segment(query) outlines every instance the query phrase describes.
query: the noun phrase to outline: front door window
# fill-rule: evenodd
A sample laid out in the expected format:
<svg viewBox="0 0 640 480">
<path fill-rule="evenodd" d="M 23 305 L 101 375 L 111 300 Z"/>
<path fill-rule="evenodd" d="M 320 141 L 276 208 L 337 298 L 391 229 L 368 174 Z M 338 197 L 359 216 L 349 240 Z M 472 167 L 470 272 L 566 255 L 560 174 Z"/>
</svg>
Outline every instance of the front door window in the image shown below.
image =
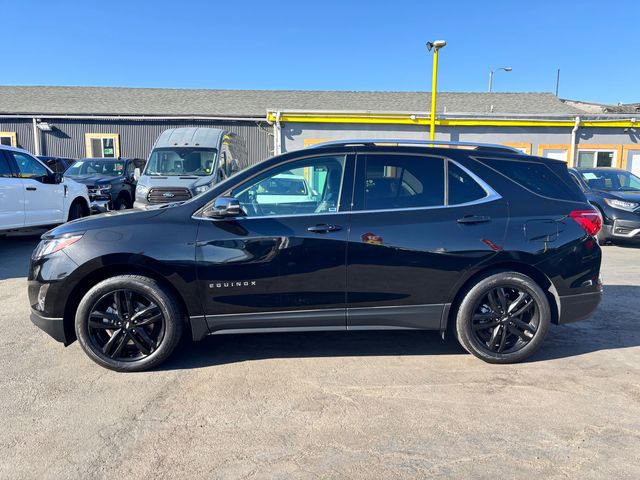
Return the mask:
<svg viewBox="0 0 640 480">
<path fill-rule="evenodd" d="M 232 195 L 239 200 L 242 208 L 248 217 L 255 217 L 288 215 L 302 215 L 328 213 L 334 213 L 340 210 L 339 202 L 345 162 L 345 156 L 328 156 L 306 159 L 279 166 L 251 180 L 232 191 Z"/>
</svg>

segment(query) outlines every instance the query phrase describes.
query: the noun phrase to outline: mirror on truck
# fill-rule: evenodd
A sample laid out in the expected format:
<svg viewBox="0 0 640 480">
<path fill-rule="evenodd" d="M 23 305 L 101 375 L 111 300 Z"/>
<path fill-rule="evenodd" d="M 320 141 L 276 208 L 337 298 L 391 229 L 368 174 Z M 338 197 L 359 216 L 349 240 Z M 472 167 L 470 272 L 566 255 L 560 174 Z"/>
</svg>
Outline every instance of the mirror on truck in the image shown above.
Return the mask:
<svg viewBox="0 0 640 480">
<path fill-rule="evenodd" d="M 139 167 L 136 167 L 134 170 L 133 175 L 133 179 L 134 181 L 138 181 L 141 175 L 141 172 Z"/>
</svg>

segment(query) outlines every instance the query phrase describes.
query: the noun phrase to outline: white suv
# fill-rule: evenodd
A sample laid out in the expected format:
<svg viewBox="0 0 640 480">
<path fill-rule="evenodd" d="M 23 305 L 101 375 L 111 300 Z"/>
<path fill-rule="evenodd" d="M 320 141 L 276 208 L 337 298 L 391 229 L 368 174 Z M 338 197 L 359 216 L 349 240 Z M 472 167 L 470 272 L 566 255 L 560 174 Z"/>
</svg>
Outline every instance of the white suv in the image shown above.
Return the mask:
<svg viewBox="0 0 640 480">
<path fill-rule="evenodd" d="M 25 150 L 1 145 L 0 150 L 0 232 L 22 228 L 60 224 L 89 214 L 89 198 L 86 186 L 65 178 L 60 174 L 55 173 Z"/>
</svg>

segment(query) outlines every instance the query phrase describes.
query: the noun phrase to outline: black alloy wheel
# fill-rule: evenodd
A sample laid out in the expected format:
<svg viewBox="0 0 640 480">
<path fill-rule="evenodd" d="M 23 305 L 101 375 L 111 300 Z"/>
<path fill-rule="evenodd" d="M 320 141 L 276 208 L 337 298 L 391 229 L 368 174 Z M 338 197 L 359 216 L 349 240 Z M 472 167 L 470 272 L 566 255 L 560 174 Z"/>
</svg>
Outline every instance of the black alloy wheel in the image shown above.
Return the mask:
<svg viewBox="0 0 640 480">
<path fill-rule="evenodd" d="M 160 364 L 175 350 L 181 339 L 185 319 L 180 305 L 170 287 L 159 281 L 145 276 L 127 274 L 115 276 L 101 281 L 89 290 L 81 300 L 75 315 L 75 332 L 81 346 L 87 355 L 95 362 L 106 368 L 118 371 L 130 372 L 147 370 Z"/>
<path fill-rule="evenodd" d="M 139 360 L 147 357 L 155 351 L 163 339 L 165 328 L 165 319 L 158 305 L 151 299 L 142 293 L 129 289 L 119 289 L 104 295 L 94 304 L 89 315 L 88 330 L 92 344 L 105 355 L 117 361 L 126 361 Z"/>
<path fill-rule="evenodd" d="M 515 285 L 506 285 L 491 289 L 476 305 L 472 319 L 472 328 L 475 340 L 490 352 L 505 353 L 511 353 L 519 350 L 526 346 L 535 336 L 540 322 L 539 315 L 539 309 L 531 294 Z"/>
<path fill-rule="evenodd" d="M 464 348 L 475 356 L 489 363 L 513 363 L 523 360 L 533 354 L 541 346 L 551 321 L 551 308 L 547 296 L 539 285 L 531 278 L 521 273 L 506 271 L 490 274 L 476 281 L 465 290 L 455 314 L 455 331 L 458 339 Z"/>
</svg>

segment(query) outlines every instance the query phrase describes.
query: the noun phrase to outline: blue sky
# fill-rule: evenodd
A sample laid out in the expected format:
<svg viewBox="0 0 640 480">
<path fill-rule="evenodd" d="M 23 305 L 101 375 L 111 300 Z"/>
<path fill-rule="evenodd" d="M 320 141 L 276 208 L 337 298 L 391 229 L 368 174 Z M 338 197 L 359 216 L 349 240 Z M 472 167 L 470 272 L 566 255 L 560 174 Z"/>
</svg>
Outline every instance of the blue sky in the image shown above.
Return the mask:
<svg viewBox="0 0 640 480">
<path fill-rule="evenodd" d="M 608 103 L 640 102 L 640 64 L 637 47 L 640 1 L 551 0 L 523 1 L 312 1 L 136 1 L 82 2 L 78 1 L 0 0 L 3 14 L 2 30 L 4 61 L 0 73 L 0 85 L 72 85 L 252 89 L 423 90 L 430 90 L 431 57 L 423 46 L 427 40 L 444 38 L 449 44 L 441 51 L 439 89 L 443 91 L 486 91 L 490 67 L 511 66 L 512 73 L 498 72 L 494 78 L 494 91 L 555 91 L 556 68 L 561 68 L 560 97 Z"/>
</svg>

